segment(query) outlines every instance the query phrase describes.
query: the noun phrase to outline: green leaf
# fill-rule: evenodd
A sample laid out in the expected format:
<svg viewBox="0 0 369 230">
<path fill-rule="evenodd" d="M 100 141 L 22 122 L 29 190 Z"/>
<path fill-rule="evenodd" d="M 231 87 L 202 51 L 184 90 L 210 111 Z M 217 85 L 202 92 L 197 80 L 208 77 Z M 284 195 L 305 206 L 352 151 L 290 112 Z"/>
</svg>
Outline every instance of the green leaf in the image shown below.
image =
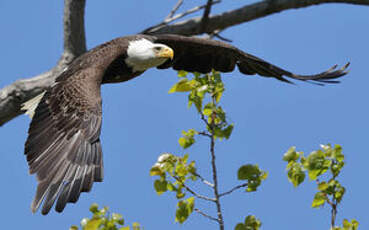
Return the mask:
<svg viewBox="0 0 369 230">
<path fill-rule="evenodd" d="M 181 70 L 180 69 L 177 73 L 177 76 L 180 77 L 186 77 L 188 74 L 188 72 Z"/>
<path fill-rule="evenodd" d="M 183 78 L 185 79 L 182 79 L 174 85 L 172 87 L 169 91 L 168 93 L 181 92 L 187 92 L 192 90 L 193 88 L 193 81 L 189 81 L 187 78 Z"/>
<path fill-rule="evenodd" d="M 238 179 L 241 180 L 246 180 L 248 181 L 246 191 L 248 192 L 252 192 L 257 190 L 257 187 L 261 185 L 262 180 L 265 180 L 267 177 L 267 173 L 259 169 L 260 168 L 256 165 L 247 164 L 240 167 L 238 171 Z"/>
<path fill-rule="evenodd" d="M 194 197 L 191 197 L 186 200 L 187 201 L 187 205 L 189 213 L 191 214 L 193 212 L 195 199 Z"/>
<path fill-rule="evenodd" d="M 94 203 L 90 206 L 89 210 L 93 213 L 97 213 L 99 211 L 98 208 L 98 204 Z"/>
<path fill-rule="evenodd" d="M 287 175 L 290 182 L 296 187 L 304 181 L 305 177 L 306 176 L 301 164 L 293 161 L 290 161 L 287 167 L 288 168 L 289 168 Z"/>
<path fill-rule="evenodd" d="M 247 230 L 259 230 L 259 229 L 261 226 L 261 221 L 257 219 L 254 215 L 250 215 L 245 218 L 245 226 Z"/>
<path fill-rule="evenodd" d="M 182 131 L 182 133 L 183 137 L 179 138 L 178 143 L 179 143 L 181 147 L 185 149 L 189 147 L 195 143 L 194 135 L 197 134 L 197 131 L 193 129 L 191 129 L 186 132 L 187 131 Z"/>
<path fill-rule="evenodd" d="M 336 144 L 333 150 L 333 156 L 338 162 L 342 162 L 344 159 L 344 155 L 342 153 L 342 147 L 340 145 Z"/>
<path fill-rule="evenodd" d="M 150 176 L 159 176 L 163 175 L 163 173 L 160 167 L 158 166 L 153 166 L 150 170 Z"/>
<path fill-rule="evenodd" d="M 78 230 L 78 227 L 74 225 L 70 227 L 69 230 Z"/>
<path fill-rule="evenodd" d="M 194 205 L 194 201 L 195 201 L 194 197 L 190 197 L 190 198 L 178 202 L 177 206 L 176 215 L 175 221 L 181 223 L 181 224 L 185 221 L 186 221 L 189 216 L 193 211 Z"/>
<path fill-rule="evenodd" d="M 253 179 L 255 176 L 260 174 L 260 171 L 258 167 L 259 166 L 248 164 L 240 167 L 238 171 L 238 179 L 241 180 L 246 180 Z"/>
<path fill-rule="evenodd" d="M 124 220 L 122 215 L 117 213 L 113 213 L 111 217 L 114 222 L 120 224 L 120 225 L 124 225 Z"/>
<path fill-rule="evenodd" d="M 358 220 L 357 222 L 354 218 L 351 222 L 346 219 L 344 219 L 343 222 L 343 229 L 346 230 L 357 230 L 359 225 Z"/>
<path fill-rule="evenodd" d="M 189 173 L 188 172 L 186 165 L 182 163 L 178 163 L 176 166 L 175 170 L 175 174 L 180 177 L 184 177 L 185 176 Z"/>
<path fill-rule="evenodd" d="M 132 229 L 135 230 L 140 230 L 140 224 L 136 222 L 135 221 L 132 225 Z"/>
<path fill-rule="evenodd" d="M 160 195 L 165 192 L 167 191 L 167 181 L 165 180 L 155 180 L 154 185 L 154 187 L 158 195 Z"/>
<path fill-rule="evenodd" d="M 239 223 L 235 226 L 235 230 L 248 230 L 246 226 L 242 223 Z"/>
<path fill-rule="evenodd" d="M 85 226 L 84 226 L 83 230 L 98 230 L 98 229 L 100 226 L 102 222 L 102 219 L 100 218 L 92 218 L 94 219 L 89 220 Z"/>
<path fill-rule="evenodd" d="M 216 103 L 219 103 L 225 89 L 224 86 L 223 82 L 221 82 L 221 79 L 220 81 L 216 83 L 213 95 L 215 97 Z"/>
<path fill-rule="evenodd" d="M 251 215 L 250 215 L 246 217 L 244 223 L 239 223 L 235 226 L 235 230 L 259 230 L 259 229 L 261 226 L 261 222 L 255 216 Z"/>
<path fill-rule="evenodd" d="M 170 181 L 167 185 L 167 190 L 172 191 L 176 191 L 177 190 L 173 183 L 170 183 Z"/>
<path fill-rule="evenodd" d="M 297 161 L 299 159 L 300 155 L 297 151 L 296 153 L 296 148 L 297 147 L 293 146 L 292 147 L 291 146 L 285 154 L 284 153 L 283 160 L 288 162 L 293 161 Z"/>
<path fill-rule="evenodd" d="M 324 191 L 328 189 L 329 187 L 329 186 L 324 180 L 322 183 L 321 181 L 318 185 L 318 190 L 320 191 Z"/>
<path fill-rule="evenodd" d="M 324 152 L 320 150 L 319 150 L 311 153 L 307 158 L 305 164 L 304 162 L 304 166 L 308 171 L 309 178 L 312 180 L 316 180 L 318 176 L 322 175 L 324 173 L 328 170 L 332 163 L 330 160 L 326 159 Z"/>
<path fill-rule="evenodd" d="M 211 102 L 207 104 L 204 106 L 203 114 L 206 116 L 210 116 L 216 108 L 215 109 L 215 105 Z"/>
<path fill-rule="evenodd" d="M 124 227 L 119 228 L 119 230 L 130 230 L 130 227 L 128 226 Z"/>
<path fill-rule="evenodd" d="M 181 199 L 185 197 L 186 194 L 182 192 L 184 191 L 182 189 L 178 189 L 180 190 L 177 190 L 176 197 L 177 199 Z"/>
<path fill-rule="evenodd" d="M 326 201 L 327 200 L 326 196 L 323 192 L 319 192 L 315 194 L 314 199 L 312 203 L 312 207 L 315 208 L 322 206 Z"/>
<path fill-rule="evenodd" d="M 199 92 L 195 90 L 192 90 L 188 97 L 188 107 L 191 107 L 192 104 L 195 104 L 196 110 L 197 108 L 198 113 L 201 113 L 202 108 L 202 104 L 204 96 L 204 92 Z"/>
<path fill-rule="evenodd" d="M 190 139 L 184 137 L 180 137 L 178 141 L 178 143 L 179 143 L 181 147 L 185 149 L 189 147 L 194 143 L 194 139 L 192 139 L 194 138 Z"/>
<path fill-rule="evenodd" d="M 101 215 L 105 215 L 108 211 L 109 207 L 105 206 L 103 209 L 99 210 L 100 214 Z"/>
<path fill-rule="evenodd" d="M 230 139 L 229 138 L 233 130 L 234 126 L 233 122 L 232 124 L 231 124 L 226 128 L 223 130 L 223 134 L 226 139 Z"/>
<path fill-rule="evenodd" d="M 344 194 L 345 194 L 345 189 L 344 187 L 340 185 L 341 186 L 337 187 L 335 192 L 334 197 L 337 201 L 339 203 L 340 203 L 342 199 Z"/>
</svg>

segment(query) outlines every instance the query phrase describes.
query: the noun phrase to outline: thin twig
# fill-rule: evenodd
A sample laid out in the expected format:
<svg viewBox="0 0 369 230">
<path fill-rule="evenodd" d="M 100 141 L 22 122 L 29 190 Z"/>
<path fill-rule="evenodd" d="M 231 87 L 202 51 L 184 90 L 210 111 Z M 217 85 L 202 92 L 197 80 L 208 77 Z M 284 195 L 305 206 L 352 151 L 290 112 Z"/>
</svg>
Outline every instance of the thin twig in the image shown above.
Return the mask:
<svg viewBox="0 0 369 230">
<path fill-rule="evenodd" d="M 213 35 L 215 36 L 213 37 L 216 37 L 221 40 L 227 42 L 232 43 L 230 42 L 234 42 L 230 39 L 226 38 L 222 36 L 218 33 L 217 33 Z"/>
<path fill-rule="evenodd" d="M 247 186 L 248 184 L 249 183 L 246 183 L 236 186 L 228 191 L 223 193 L 219 194 L 219 198 L 220 197 L 230 194 L 235 191 L 239 189 Z"/>
<path fill-rule="evenodd" d="M 207 214 L 197 208 L 194 208 L 194 212 L 195 211 L 200 214 L 209 219 L 214 221 L 219 222 L 219 220 L 218 219 Z"/>
<path fill-rule="evenodd" d="M 224 30 L 216 30 L 214 31 L 210 34 L 209 38 L 212 39 L 215 37 L 223 41 L 231 43 L 232 42 L 233 42 L 232 40 L 224 37 L 219 34 Z"/>
<path fill-rule="evenodd" d="M 167 24 L 176 20 L 184 17 L 188 15 L 196 12 L 206 7 L 207 5 L 207 4 L 205 5 L 197 6 L 185 12 L 178 14 L 174 16 L 170 19 L 166 21 L 165 22 L 164 20 L 165 24 Z M 221 2 L 221 0 L 217 0 L 213 2 L 212 1 L 212 5 L 213 5 L 217 4 Z"/>
<path fill-rule="evenodd" d="M 218 181 L 216 164 L 215 147 L 215 137 L 214 132 L 215 134 L 215 128 L 214 119 L 212 119 L 210 125 L 211 134 L 212 136 L 210 145 L 211 161 L 213 178 L 214 186 L 213 188 L 214 192 L 215 202 L 217 210 L 218 221 L 220 230 L 224 230 L 224 221 L 221 208 L 219 192 L 218 191 Z M 216 100 L 214 95 L 213 94 L 212 99 L 214 105 L 216 104 Z M 208 123 L 207 120 L 206 123 Z"/>
<path fill-rule="evenodd" d="M 206 5 L 201 5 L 203 6 L 198 6 L 188 10 L 186 12 L 180 13 L 168 19 L 166 19 L 162 22 L 156 25 L 150 27 L 141 32 L 141 33 L 145 34 L 149 33 L 153 30 L 155 29 L 155 30 L 163 26 L 167 25 L 172 22 L 179 19 L 184 17 L 188 15 L 196 12 L 206 7 Z M 217 0 L 212 3 L 213 5 L 222 2 L 219 0 Z"/>
<path fill-rule="evenodd" d="M 332 209 L 331 210 L 331 228 L 332 230 L 335 226 L 335 222 L 337 213 L 337 201 L 333 196 L 332 200 L 332 202 L 329 198 L 327 194 L 324 194 L 326 198 L 326 202 L 330 205 Z"/>
<path fill-rule="evenodd" d="M 205 136 L 211 138 L 211 135 L 208 133 L 204 131 L 202 132 L 198 132 L 199 135 Z"/>
<path fill-rule="evenodd" d="M 201 175 L 196 172 L 192 173 L 192 174 L 198 177 L 198 179 L 199 177 L 201 181 L 205 184 L 213 188 L 214 186 L 214 184 L 213 184 L 207 180 L 202 177 Z"/>
<path fill-rule="evenodd" d="M 164 21 L 168 20 L 173 17 L 173 16 L 183 3 L 183 0 L 178 0 L 178 1 L 171 11 L 165 19 Z"/>
<path fill-rule="evenodd" d="M 204 115 L 204 114 L 201 113 L 201 118 L 207 126 L 208 128 L 209 126 L 209 124 L 207 120 Z"/>
<path fill-rule="evenodd" d="M 181 179 L 176 176 L 173 176 L 186 190 L 198 198 L 201 199 L 209 201 L 215 202 L 215 199 L 213 198 L 208 197 L 197 193 L 197 192 L 194 191 L 185 184 L 184 183 Z"/>
</svg>

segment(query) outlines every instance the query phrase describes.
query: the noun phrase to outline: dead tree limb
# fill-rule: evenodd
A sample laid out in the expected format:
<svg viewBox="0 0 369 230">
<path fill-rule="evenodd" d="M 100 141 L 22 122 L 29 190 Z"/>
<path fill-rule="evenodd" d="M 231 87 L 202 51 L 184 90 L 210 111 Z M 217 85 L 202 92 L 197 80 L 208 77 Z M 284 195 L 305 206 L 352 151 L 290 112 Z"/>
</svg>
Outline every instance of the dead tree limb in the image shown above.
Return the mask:
<svg viewBox="0 0 369 230">
<path fill-rule="evenodd" d="M 369 0 L 266 0 L 244 6 L 240 8 L 215 15 L 209 16 L 206 29 L 201 32 L 210 34 L 214 31 L 221 30 L 243 23 L 284 11 L 290 9 L 297 9 L 315 5 L 330 3 L 342 3 L 360 5 L 369 5 Z M 200 30 L 202 22 L 202 17 L 197 17 L 167 25 L 162 25 L 155 28 L 151 28 L 150 33 L 157 34 L 169 33 L 187 35 L 197 35 Z"/>
<path fill-rule="evenodd" d="M 86 44 L 84 24 L 84 16 L 85 0 L 80 0 L 76 1 L 72 0 L 65 0 L 64 5 L 64 17 L 63 21 L 64 25 L 64 50 L 62 55 L 56 66 L 46 72 L 28 79 L 22 79 L 18 80 L 12 84 L 5 87 L 0 90 L 0 126 L 4 124 L 22 113 L 20 110 L 22 103 L 39 94 L 53 83 L 55 79 L 68 64 L 77 57 L 86 51 Z"/>
</svg>

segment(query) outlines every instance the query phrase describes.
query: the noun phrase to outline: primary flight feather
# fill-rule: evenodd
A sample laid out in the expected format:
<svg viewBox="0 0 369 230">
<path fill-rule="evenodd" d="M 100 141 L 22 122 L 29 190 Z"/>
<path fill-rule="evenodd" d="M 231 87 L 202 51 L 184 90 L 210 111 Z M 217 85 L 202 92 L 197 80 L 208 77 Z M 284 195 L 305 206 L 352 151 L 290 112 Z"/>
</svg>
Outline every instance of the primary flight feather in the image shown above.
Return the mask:
<svg viewBox="0 0 369 230">
<path fill-rule="evenodd" d="M 90 191 L 94 182 L 101 182 L 103 178 L 103 164 L 101 144 L 99 139 L 102 119 L 100 85 L 106 83 L 115 83 L 127 81 L 140 75 L 146 70 L 153 67 L 160 69 L 170 68 L 192 72 L 209 73 L 212 69 L 223 72 L 232 72 L 237 65 L 240 72 L 247 75 L 257 74 L 266 77 L 272 77 L 285 82 L 291 83 L 290 79 L 321 83 L 338 83 L 336 79 L 346 74 L 347 63 L 343 68 L 337 70 L 335 66 L 324 72 L 312 75 L 297 75 L 269 63 L 252 55 L 246 53 L 229 44 L 219 41 L 175 35 L 136 35 L 118 38 L 98 46 L 82 55 L 73 61 L 67 69 L 58 76 L 54 84 L 44 93 L 25 103 L 23 108 L 32 118 L 25 147 L 25 152 L 31 174 L 36 174 L 38 183 L 36 194 L 31 206 L 32 212 L 36 212 L 43 202 L 42 214 L 47 214 L 56 201 L 55 211 L 62 212 L 68 202 L 77 202 L 81 192 L 86 192 Z"/>
</svg>

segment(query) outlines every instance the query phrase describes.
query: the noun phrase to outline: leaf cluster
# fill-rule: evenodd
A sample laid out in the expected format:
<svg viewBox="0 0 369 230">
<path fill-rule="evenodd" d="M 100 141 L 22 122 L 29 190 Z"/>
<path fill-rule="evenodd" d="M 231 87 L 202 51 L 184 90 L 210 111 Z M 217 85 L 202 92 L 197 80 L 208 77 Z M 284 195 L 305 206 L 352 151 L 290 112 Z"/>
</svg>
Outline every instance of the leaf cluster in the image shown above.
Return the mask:
<svg viewBox="0 0 369 230">
<path fill-rule="evenodd" d="M 306 158 L 302 152 L 297 152 L 295 147 L 291 147 L 283 156 L 283 160 L 287 162 L 287 175 L 290 182 L 296 187 L 303 182 L 307 174 L 310 180 L 317 181 L 317 191 L 312 202 L 312 207 L 315 208 L 321 207 L 327 203 L 332 208 L 332 229 L 339 230 L 353 230 L 357 229 L 358 223 L 356 220 L 349 221 L 344 219 L 343 227 L 335 227 L 334 224 L 337 211 L 337 207 L 341 202 L 346 190 L 345 188 L 337 179 L 345 164 L 344 159 L 344 155 L 342 152 L 342 148 L 339 144 L 332 147 L 329 143 L 328 145 L 321 145 L 321 149 L 311 152 Z"/>
<path fill-rule="evenodd" d="M 179 139 L 178 142 L 183 149 L 187 149 L 196 142 L 195 137 L 200 135 L 210 138 L 210 154 L 215 158 L 214 148 L 215 140 L 229 139 L 234 128 L 234 124 L 228 123 L 226 113 L 219 104 L 225 89 L 219 72 L 213 71 L 208 74 L 193 73 L 192 78 L 186 71 L 178 71 L 179 80 L 169 91 L 169 93 L 184 92 L 188 93 L 188 107 L 194 106 L 197 112 L 200 116 L 206 127 L 205 131 L 198 131 L 194 129 L 190 129 L 187 131 L 182 131 L 182 135 Z M 215 194 L 214 198 L 205 197 L 195 192 L 185 185 L 186 181 L 191 180 L 196 180 L 198 175 L 204 183 L 204 179 L 195 172 L 194 162 L 187 163 L 188 155 L 186 154 L 183 158 L 169 154 L 164 154 L 159 157 L 157 163 L 151 168 L 150 175 L 161 177 L 154 182 L 154 186 L 157 193 L 161 194 L 167 191 L 174 191 L 178 199 L 184 199 L 186 190 L 196 196 L 184 200 L 180 200 L 177 205 L 176 220 L 182 224 L 194 210 L 194 205 L 195 197 L 220 203 L 219 198 L 225 195 L 231 194 L 235 190 L 245 187 L 247 192 L 256 191 L 261 182 L 266 179 L 267 173 L 259 169 L 257 165 L 248 164 L 241 167 L 238 171 L 238 179 L 246 181 L 246 183 L 237 186 L 221 194 Z M 261 225 L 260 221 L 256 221 L 255 217 L 250 216 L 246 218 L 244 225 L 242 222 L 239 226 L 247 226 L 247 229 L 256 229 Z M 205 183 L 214 189 L 216 185 L 206 181 Z M 224 221 L 219 219 L 207 216 L 209 218 L 220 222 Z M 170 180 L 174 178 L 174 183 Z M 255 226 L 252 228 L 248 227 Z"/>
<path fill-rule="evenodd" d="M 83 218 L 80 223 L 81 227 L 82 230 L 136 230 L 140 230 L 141 228 L 139 223 L 134 223 L 133 222 L 132 227 L 128 226 L 124 226 L 124 220 L 122 215 L 117 213 L 115 213 L 109 214 L 108 207 L 106 207 L 99 209 L 98 205 L 95 203 L 90 206 L 90 211 L 92 214 L 92 218 Z M 70 230 L 78 230 L 79 228 L 75 225 L 74 225 L 70 227 Z"/>
<path fill-rule="evenodd" d="M 259 169 L 258 165 L 247 164 L 240 167 L 237 174 L 239 180 L 246 180 L 247 182 L 246 190 L 247 192 L 251 192 L 256 191 L 259 186 L 260 186 L 262 181 L 266 179 L 268 175 L 268 173 L 264 171 Z"/>
<path fill-rule="evenodd" d="M 346 219 L 344 219 L 343 222 L 343 226 L 341 227 L 333 227 L 332 230 L 357 230 L 359 225 L 358 221 L 357 221 L 354 219 L 350 221 Z"/>
<path fill-rule="evenodd" d="M 315 195 L 312 204 L 314 208 L 322 206 L 327 202 L 335 202 L 340 203 L 345 192 L 345 189 L 336 178 L 341 171 L 344 165 L 344 156 L 342 153 L 342 149 L 340 145 L 336 145 L 333 147 L 329 145 L 321 145 L 321 149 L 311 152 L 306 158 L 302 152 L 297 152 L 295 147 L 291 147 L 284 155 L 283 160 L 288 162 L 287 166 L 288 174 L 288 179 L 292 182 L 295 187 L 304 181 L 307 172 L 310 180 L 314 180 L 317 182 L 319 191 Z M 332 175 L 326 180 L 321 180 L 323 174 L 324 174 L 328 171 Z"/>
<path fill-rule="evenodd" d="M 169 91 L 169 93 L 180 92 L 188 92 L 188 105 L 190 108 L 193 104 L 197 111 L 201 116 L 203 120 L 207 123 L 207 131 L 200 133 L 194 130 L 189 130 L 189 132 L 183 132 L 183 138 L 179 139 L 180 144 L 184 149 L 190 146 L 195 142 L 193 138 L 195 134 L 205 134 L 210 136 L 211 132 L 215 138 L 223 139 L 224 138 L 229 139 L 235 125 L 227 123 L 226 114 L 222 107 L 218 105 L 225 89 L 219 72 L 213 70 L 211 73 L 202 75 L 198 73 L 193 73 L 193 79 L 190 78 L 187 72 L 179 71 L 178 75 L 180 79 Z"/>
<path fill-rule="evenodd" d="M 175 221 L 182 223 L 186 220 L 193 211 L 194 205 L 194 198 L 183 199 L 186 195 L 185 182 L 189 180 L 193 181 L 197 180 L 196 174 L 195 161 L 188 162 L 189 155 L 185 154 L 183 157 L 177 156 L 169 153 L 165 153 L 160 155 L 156 163 L 152 167 L 150 171 L 150 176 L 159 176 L 159 179 L 154 180 L 154 188 L 158 195 L 160 195 L 167 191 L 175 193 L 178 200 Z"/>
<path fill-rule="evenodd" d="M 243 223 L 238 223 L 235 228 L 235 230 L 259 230 L 261 226 L 261 221 L 258 219 L 253 215 L 248 215 Z"/>
</svg>

